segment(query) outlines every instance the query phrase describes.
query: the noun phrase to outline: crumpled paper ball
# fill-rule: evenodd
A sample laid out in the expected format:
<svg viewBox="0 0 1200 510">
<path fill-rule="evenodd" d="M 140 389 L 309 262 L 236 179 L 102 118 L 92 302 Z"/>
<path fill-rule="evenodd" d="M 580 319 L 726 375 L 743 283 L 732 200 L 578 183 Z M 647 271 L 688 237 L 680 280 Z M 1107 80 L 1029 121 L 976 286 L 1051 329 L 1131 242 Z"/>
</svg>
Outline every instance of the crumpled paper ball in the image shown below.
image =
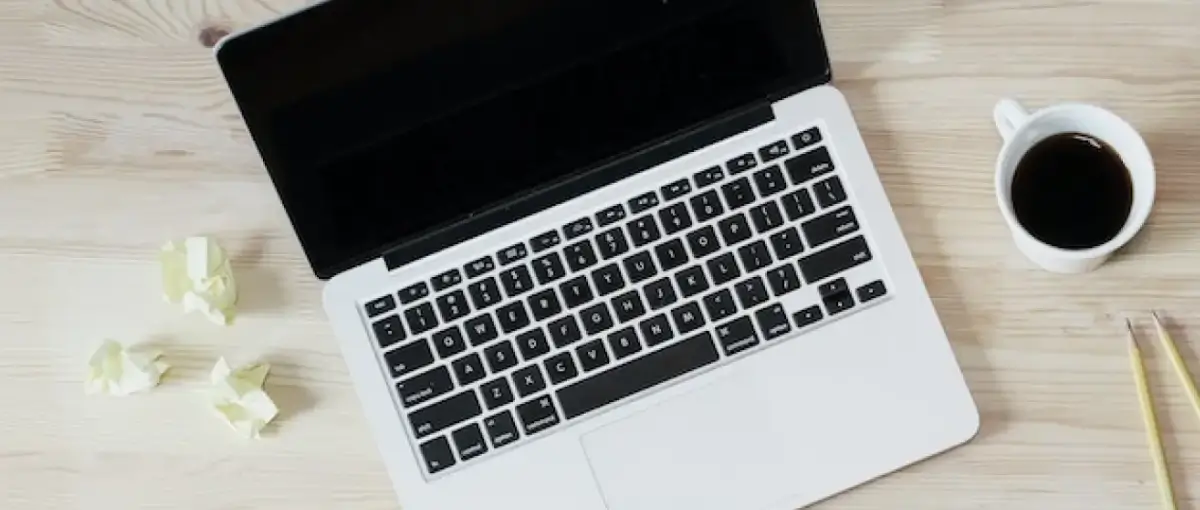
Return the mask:
<svg viewBox="0 0 1200 510">
<path fill-rule="evenodd" d="M 145 391 L 158 385 L 162 376 L 169 367 L 167 363 L 159 360 L 161 353 L 156 351 L 130 350 L 115 340 L 107 339 L 99 347 L 91 357 L 86 382 L 86 392 L 90 394 L 105 394 L 123 396 L 138 392 Z"/>
<path fill-rule="evenodd" d="M 220 358 L 211 372 L 211 383 L 210 394 L 213 406 L 221 417 L 235 430 L 244 436 L 251 438 L 258 438 L 263 427 L 274 419 L 278 413 L 278 407 L 262 388 L 270 368 L 268 364 L 263 363 L 232 369 L 225 359 Z"/>
<path fill-rule="evenodd" d="M 183 305 L 185 312 L 198 311 L 217 324 L 228 325 L 234 318 L 237 299 L 237 289 L 230 263 L 224 250 L 212 239 L 205 237 L 190 237 L 180 241 L 170 241 L 163 245 L 160 252 L 164 298 L 169 302 Z"/>
</svg>

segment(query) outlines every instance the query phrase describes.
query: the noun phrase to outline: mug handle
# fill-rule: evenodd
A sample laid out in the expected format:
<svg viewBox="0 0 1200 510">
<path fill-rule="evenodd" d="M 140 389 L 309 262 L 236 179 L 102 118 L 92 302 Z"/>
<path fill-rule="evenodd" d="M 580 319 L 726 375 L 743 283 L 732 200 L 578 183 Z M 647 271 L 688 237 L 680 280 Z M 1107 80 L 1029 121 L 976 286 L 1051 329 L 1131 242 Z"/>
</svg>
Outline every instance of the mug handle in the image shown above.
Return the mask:
<svg viewBox="0 0 1200 510">
<path fill-rule="evenodd" d="M 1007 142 L 1020 127 L 1025 123 L 1030 114 L 1016 100 L 1005 98 L 997 102 L 994 108 L 993 116 L 995 125 L 1002 138 Z"/>
</svg>

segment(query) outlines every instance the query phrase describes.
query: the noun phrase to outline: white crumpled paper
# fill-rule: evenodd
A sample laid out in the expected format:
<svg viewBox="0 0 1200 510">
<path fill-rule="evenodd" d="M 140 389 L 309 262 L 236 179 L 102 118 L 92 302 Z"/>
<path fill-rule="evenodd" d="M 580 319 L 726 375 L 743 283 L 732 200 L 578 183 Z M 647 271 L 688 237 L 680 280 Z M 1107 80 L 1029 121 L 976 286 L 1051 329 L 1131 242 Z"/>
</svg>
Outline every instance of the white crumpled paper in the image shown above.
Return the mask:
<svg viewBox="0 0 1200 510">
<path fill-rule="evenodd" d="M 215 323 L 227 325 L 234 319 L 237 290 L 229 260 L 224 251 L 215 241 L 206 237 L 189 237 L 180 242 L 174 241 L 167 242 L 160 251 L 164 297 L 171 303 L 182 303 L 185 312 L 199 311 Z"/>
<path fill-rule="evenodd" d="M 258 438 L 262 428 L 277 416 L 278 408 L 262 388 L 270 368 L 268 364 L 256 364 L 232 370 L 225 359 L 221 357 L 212 370 L 210 393 L 214 407 L 220 416 L 235 430 L 248 438 Z"/>
<path fill-rule="evenodd" d="M 90 394 L 105 394 L 122 396 L 147 390 L 158 385 L 164 372 L 170 368 L 168 364 L 159 360 L 162 354 L 156 351 L 126 349 L 120 342 L 109 339 L 104 341 L 89 360 L 89 367 L 86 383 L 86 391 Z"/>
</svg>

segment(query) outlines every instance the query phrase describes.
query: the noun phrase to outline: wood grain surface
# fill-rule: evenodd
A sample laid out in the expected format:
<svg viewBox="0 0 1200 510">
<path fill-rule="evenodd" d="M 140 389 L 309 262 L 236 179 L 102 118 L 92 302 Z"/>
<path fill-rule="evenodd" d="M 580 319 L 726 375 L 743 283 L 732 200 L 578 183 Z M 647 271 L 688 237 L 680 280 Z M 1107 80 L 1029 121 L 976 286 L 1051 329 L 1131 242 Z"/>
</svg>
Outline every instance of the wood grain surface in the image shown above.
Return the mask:
<svg viewBox="0 0 1200 510">
<path fill-rule="evenodd" d="M 320 283 L 312 277 L 207 47 L 223 34 L 301 6 L 301 0 L 0 0 L 0 509 L 390 509 L 398 507 L 320 305 Z M 821 509 L 1034 509 L 1159 508 L 1120 325 L 1129 316 L 1149 335 L 1148 308 L 1163 310 L 1194 369 L 1200 371 L 1200 40 L 1200 3 L 1190 0 L 821 0 L 837 85 L 847 94 L 984 417 L 981 435 L 963 447 L 817 505 Z M 1146 231 L 1112 263 L 1087 276 L 1054 276 L 1036 270 L 1016 252 L 996 208 L 990 183 L 999 140 L 991 124 L 991 106 L 1006 95 L 1035 108 L 1066 100 L 1096 102 L 1124 116 L 1143 132 L 1159 165 L 1159 200 Z M 195 234 L 216 235 L 232 253 L 243 292 L 240 318 L 232 328 L 215 326 L 161 302 L 155 251 L 164 240 Z M 199 392 L 216 357 L 239 363 L 265 360 L 275 366 L 267 386 L 284 412 L 262 441 L 242 441 L 212 415 Z M 127 399 L 84 396 L 84 363 L 93 346 L 105 337 L 162 347 L 175 368 L 157 391 Z M 1160 348 L 1146 346 L 1182 508 L 1200 508 L 1200 421 L 1190 410 Z"/>
</svg>

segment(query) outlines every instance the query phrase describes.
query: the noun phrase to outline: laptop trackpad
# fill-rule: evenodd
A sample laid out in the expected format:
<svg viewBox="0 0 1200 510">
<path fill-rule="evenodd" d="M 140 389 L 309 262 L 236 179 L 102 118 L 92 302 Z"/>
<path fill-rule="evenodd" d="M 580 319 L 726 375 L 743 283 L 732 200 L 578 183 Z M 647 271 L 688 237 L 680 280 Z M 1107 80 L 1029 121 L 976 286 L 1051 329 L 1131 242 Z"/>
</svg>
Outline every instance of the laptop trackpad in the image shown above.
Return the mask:
<svg viewBox="0 0 1200 510">
<path fill-rule="evenodd" d="M 742 371 L 696 391 L 675 398 L 655 407 L 587 434 L 581 440 L 610 510 L 718 510 L 763 508 L 787 495 L 786 466 L 789 454 L 785 439 L 764 428 L 770 423 L 772 392 L 750 372 Z"/>
</svg>

